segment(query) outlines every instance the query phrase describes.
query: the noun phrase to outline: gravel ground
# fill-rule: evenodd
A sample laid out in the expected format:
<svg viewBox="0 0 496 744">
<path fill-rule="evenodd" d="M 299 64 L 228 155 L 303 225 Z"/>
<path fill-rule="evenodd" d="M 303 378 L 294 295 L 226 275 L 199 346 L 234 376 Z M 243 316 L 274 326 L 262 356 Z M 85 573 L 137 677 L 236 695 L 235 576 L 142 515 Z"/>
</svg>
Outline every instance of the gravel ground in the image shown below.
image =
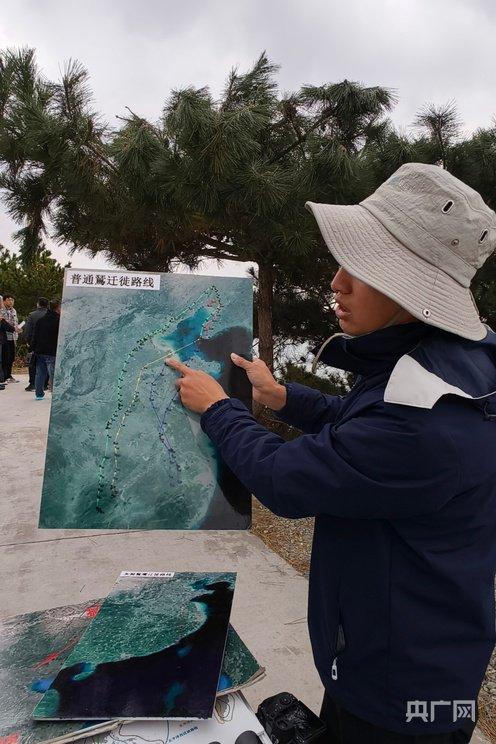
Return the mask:
<svg viewBox="0 0 496 744">
<path fill-rule="evenodd" d="M 479 697 L 479 715 L 480 713 L 479 727 L 490 740 L 492 744 L 496 744 L 496 651 L 495 651 L 489 664 Z"/>
<path fill-rule="evenodd" d="M 259 537 L 275 552 L 282 557 L 299 572 L 308 577 L 310 558 L 310 554 L 313 532 L 313 519 L 291 520 L 276 516 L 254 499 L 253 504 L 253 521 L 252 532 Z"/>
<path fill-rule="evenodd" d="M 273 515 L 254 498 L 253 503 L 253 521 L 252 532 L 261 538 L 267 546 L 282 557 L 299 572 L 307 577 L 309 571 L 310 555 L 313 531 L 313 519 L 290 520 Z M 496 650 L 488 667 L 479 698 L 479 718 L 478 725 L 481 731 L 488 737 L 492 744 L 496 744 Z"/>
</svg>

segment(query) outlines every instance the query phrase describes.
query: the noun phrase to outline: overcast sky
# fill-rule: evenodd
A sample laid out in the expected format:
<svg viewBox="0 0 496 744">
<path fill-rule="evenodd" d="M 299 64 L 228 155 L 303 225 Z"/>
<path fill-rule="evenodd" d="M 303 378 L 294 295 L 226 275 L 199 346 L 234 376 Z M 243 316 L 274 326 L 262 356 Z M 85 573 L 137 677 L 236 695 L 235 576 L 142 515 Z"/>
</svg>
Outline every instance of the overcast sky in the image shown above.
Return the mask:
<svg viewBox="0 0 496 744">
<path fill-rule="evenodd" d="M 400 99 L 392 115 L 396 124 L 406 129 L 425 102 L 443 103 L 455 98 L 466 132 L 491 124 L 496 108 L 494 92 L 494 41 L 496 29 L 496 1 L 490 0 L 90 0 L 2 0 L 0 8 L 0 48 L 26 46 L 37 48 L 38 63 L 48 78 L 58 77 L 65 62 L 71 58 L 81 61 L 89 71 L 96 107 L 110 123 L 116 123 L 115 115 L 124 114 L 126 105 L 147 118 L 157 119 L 172 88 L 208 85 L 215 96 L 220 93 L 229 68 L 238 65 L 242 70 L 248 68 L 263 49 L 281 67 L 279 78 L 282 91 L 297 90 L 301 85 L 340 81 L 345 78 L 366 84 L 394 87 Z M 13 226 L 3 209 L 0 215 L 0 243 L 12 248 Z M 71 258 L 74 266 L 105 266 L 105 261 L 79 256 Z M 49 245 L 60 261 L 69 260 L 66 247 Z M 245 267 L 225 266 L 221 273 L 244 273 Z"/>
</svg>

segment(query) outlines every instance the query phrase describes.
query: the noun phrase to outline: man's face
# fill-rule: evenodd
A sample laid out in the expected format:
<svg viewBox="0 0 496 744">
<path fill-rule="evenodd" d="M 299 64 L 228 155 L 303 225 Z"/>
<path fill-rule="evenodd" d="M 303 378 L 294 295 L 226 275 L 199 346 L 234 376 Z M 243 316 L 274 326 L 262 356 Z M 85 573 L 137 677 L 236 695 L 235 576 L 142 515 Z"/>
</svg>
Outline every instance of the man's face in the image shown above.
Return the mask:
<svg viewBox="0 0 496 744">
<path fill-rule="evenodd" d="M 348 273 L 344 268 L 340 267 L 333 280 L 331 286 L 336 301 L 335 312 L 343 332 L 352 335 L 360 335 L 374 331 L 384 327 L 392 321 L 397 324 L 415 321 L 416 319 L 393 300 Z"/>
<path fill-rule="evenodd" d="M 14 299 L 9 297 L 4 299 L 4 304 L 7 309 L 11 309 L 14 305 Z"/>
</svg>

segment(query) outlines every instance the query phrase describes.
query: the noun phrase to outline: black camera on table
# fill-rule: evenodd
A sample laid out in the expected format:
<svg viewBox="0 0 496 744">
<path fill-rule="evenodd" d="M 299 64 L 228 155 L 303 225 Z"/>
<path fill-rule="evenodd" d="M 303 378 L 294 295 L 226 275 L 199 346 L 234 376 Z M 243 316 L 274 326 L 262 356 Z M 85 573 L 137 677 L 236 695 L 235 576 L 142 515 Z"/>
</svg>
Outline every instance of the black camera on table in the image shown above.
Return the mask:
<svg viewBox="0 0 496 744">
<path fill-rule="evenodd" d="M 306 706 L 290 693 L 284 692 L 266 699 L 260 705 L 257 712 L 257 716 L 273 744 L 308 744 L 312 742 L 318 742 L 326 731 L 326 724 Z"/>
</svg>

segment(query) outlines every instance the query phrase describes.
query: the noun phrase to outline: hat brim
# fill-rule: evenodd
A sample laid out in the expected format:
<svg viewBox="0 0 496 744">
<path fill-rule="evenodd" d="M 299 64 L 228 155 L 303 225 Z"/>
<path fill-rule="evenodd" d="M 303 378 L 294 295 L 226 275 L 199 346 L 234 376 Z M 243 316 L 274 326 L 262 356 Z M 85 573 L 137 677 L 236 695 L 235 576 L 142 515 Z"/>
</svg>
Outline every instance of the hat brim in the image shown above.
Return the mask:
<svg viewBox="0 0 496 744">
<path fill-rule="evenodd" d="M 419 320 L 470 340 L 481 340 L 487 336 L 487 329 L 481 321 L 470 289 L 459 284 L 450 276 L 418 256 L 398 240 L 362 205 L 332 205 L 307 202 L 306 207 L 313 213 L 327 246 L 338 263 L 352 275 L 394 300 Z"/>
</svg>

